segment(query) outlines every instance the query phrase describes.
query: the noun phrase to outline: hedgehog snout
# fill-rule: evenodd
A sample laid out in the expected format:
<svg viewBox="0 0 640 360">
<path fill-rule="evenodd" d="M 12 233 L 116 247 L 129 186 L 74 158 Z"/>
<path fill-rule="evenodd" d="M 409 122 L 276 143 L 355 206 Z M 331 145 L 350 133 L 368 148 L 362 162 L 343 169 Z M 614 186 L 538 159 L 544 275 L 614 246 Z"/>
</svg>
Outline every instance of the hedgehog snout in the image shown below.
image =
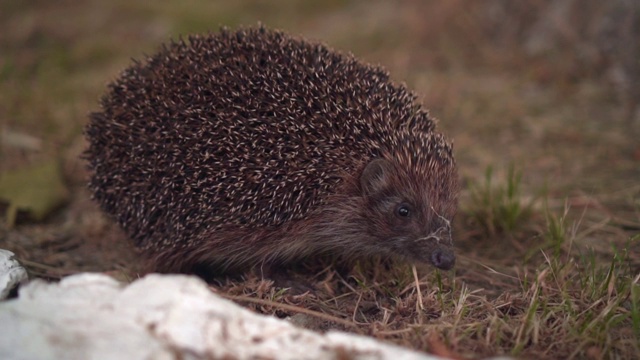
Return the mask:
<svg viewBox="0 0 640 360">
<path fill-rule="evenodd" d="M 454 252 L 450 249 L 441 247 L 435 250 L 431 255 L 430 259 L 432 264 L 437 268 L 444 270 L 450 270 L 455 264 L 455 257 Z"/>
</svg>

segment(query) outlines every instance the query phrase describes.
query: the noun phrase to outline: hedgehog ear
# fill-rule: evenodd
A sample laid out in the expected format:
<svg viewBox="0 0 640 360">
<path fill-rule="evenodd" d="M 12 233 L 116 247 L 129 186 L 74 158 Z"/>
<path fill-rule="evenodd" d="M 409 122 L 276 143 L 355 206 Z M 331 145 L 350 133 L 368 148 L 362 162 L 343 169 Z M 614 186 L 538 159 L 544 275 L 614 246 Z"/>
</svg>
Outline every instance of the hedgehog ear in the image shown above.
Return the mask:
<svg viewBox="0 0 640 360">
<path fill-rule="evenodd" d="M 387 159 L 377 158 L 368 163 L 362 173 L 360 180 L 363 193 L 367 195 L 377 192 L 383 189 L 388 182 L 388 178 L 391 173 L 391 165 Z"/>
</svg>

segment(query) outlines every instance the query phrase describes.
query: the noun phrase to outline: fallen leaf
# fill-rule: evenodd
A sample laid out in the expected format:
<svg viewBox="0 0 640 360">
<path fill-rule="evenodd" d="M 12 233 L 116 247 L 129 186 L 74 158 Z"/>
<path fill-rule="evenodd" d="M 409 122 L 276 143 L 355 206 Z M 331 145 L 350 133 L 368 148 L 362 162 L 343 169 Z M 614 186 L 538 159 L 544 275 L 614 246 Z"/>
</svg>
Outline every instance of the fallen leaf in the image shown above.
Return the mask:
<svg viewBox="0 0 640 360">
<path fill-rule="evenodd" d="M 31 218 L 37 221 L 41 221 L 54 210 L 65 202 L 69 196 L 69 192 L 63 181 L 60 168 L 57 162 L 52 160 L 47 162 L 9 172 L 0 174 L 0 201 L 8 204 L 6 215 L 7 226 L 10 228 L 15 224 L 17 214 L 19 210 L 28 212 Z"/>
</svg>

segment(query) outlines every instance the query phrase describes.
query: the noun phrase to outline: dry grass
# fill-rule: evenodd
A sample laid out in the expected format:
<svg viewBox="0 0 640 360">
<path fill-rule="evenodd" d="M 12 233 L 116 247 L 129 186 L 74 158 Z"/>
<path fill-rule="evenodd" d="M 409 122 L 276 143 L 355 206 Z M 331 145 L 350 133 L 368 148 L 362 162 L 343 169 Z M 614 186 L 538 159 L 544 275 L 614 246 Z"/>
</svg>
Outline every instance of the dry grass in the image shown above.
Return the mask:
<svg viewBox="0 0 640 360">
<path fill-rule="evenodd" d="M 324 41 L 389 69 L 395 79 L 407 82 L 441 121 L 440 128 L 455 140 L 456 155 L 465 184 L 455 230 L 459 259 L 455 272 L 446 273 L 376 258 L 366 263 L 334 266 L 329 259 L 306 265 L 288 273 L 308 290 L 277 285 L 250 272 L 239 279 L 223 279 L 211 288 L 263 313 L 292 317 L 296 323 L 320 330 L 337 328 L 360 333 L 420 350 L 458 358 L 475 358 L 506 353 L 525 358 L 637 358 L 640 350 L 640 157 L 638 108 L 640 11 L 632 2 L 587 0 L 583 2 L 541 0 L 468 2 L 464 1 L 297 1 L 183 2 L 155 4 L 138 1 L 7 1 L 0 5 L 0 121 L 3 136 L 32 139 L 1 143 L 0 171 L 9 171 L 49 158 L 61 162 L 72 196 L 67 205 L 41 224 L 23 220 L 15 230 L 0 227 L 0 247 L 15 251 L 34 275 L 52 279 L 82 271 L 104 271 L 127 280 L 137 275 L 134 255 L 121 232 L 95 208 L 83 188 L 86 174 L 78 157 L 84 146 L 80 131 L 106 85 L 133 58 L 153 51 L 161 42 L 181 34 L 218 29 L 218 25 L 265 24 Z"/>
</svg>

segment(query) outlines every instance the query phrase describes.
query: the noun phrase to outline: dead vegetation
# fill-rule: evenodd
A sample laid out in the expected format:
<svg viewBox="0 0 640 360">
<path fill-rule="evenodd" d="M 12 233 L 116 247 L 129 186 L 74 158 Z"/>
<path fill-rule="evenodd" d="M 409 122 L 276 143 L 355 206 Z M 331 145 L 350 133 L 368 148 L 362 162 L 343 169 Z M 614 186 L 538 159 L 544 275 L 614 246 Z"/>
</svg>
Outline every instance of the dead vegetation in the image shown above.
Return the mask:
<svg viewBox="0 0 640 360">
<path fill-rule="evenodd" d="M 477 358 L 506 353 L 525 358 L 635 358 L 640 351 L 640 117 L 638 107 L 640 76 L 640 10 L 635 1 L 459 1 L 347 1 L 313 2 L 287 0 L 267 4 L 261 1 L 148 3 L 136 1 L 90 1 L 25 2 L 9 0 L 0 4 L 0 174 L 10 174 L 53 161 L 62 169 L 61 176 L 69 191 L 65 203 L 40 222 L 24 209 L 18 212 L 15 227 L 0 226 L 0 247 L 14 251 L 34 276 L 52 279 L 83 271 L 103 271 L 125 280 L 138 276 L 134 253 L 121 232 L 95 208 L 84 189 L 85 172 L 79 157 L 84 145 L 80 131 L 106 85 L 134 58 L 153 51 L 160 43 L 182 34 L 258 22 L 322 41 L 387 68 L 396 80 L 407 82 L 441 121 L 439 125 L 455 142 L 455 151 L 465 184 L 455 228 L 459 258 L 455 271 L 446 273 L 377 258 L 365 263 L 334 266 L 328 259 L 301 266 L 290 274 L 306 286 L 279 286 L 252 273 L 213 284 L 212 289 L 259 312 L 282 317 L 290 316 L 298 324 L 320 330 L 338 328 L 452 358 Z"/>
</svg>

